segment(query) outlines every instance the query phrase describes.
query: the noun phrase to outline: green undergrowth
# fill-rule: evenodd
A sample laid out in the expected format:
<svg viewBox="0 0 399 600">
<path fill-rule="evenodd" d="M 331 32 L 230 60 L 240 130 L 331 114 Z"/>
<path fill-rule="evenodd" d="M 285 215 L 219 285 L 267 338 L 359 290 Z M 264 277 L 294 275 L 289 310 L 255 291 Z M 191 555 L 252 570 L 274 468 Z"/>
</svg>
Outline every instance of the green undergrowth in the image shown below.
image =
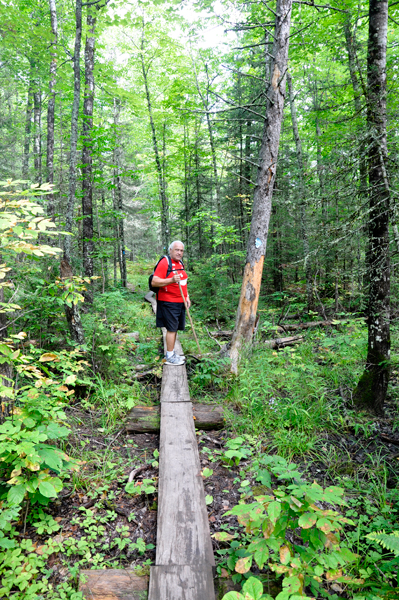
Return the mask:
<svg viewBox="0 0 399 600">
<path fill-rule="evenodd" d="M 271 455 L 263 451 L 261 439 L 246 435 L 228 441 L 224 451 L 216 451 L 225 468 L 240 467 L 240 497 L 239 504 L 226 512 L 226 516 L 235 516 L 238 523 L 230 522 L 222 525 L 214 537 L 219 542 L 217 571 L 225 577 L 229 574 L 235 583 L 242 585 L 242 592 L 229 592 L 222 600 L 254 600 L 258 599 L 297 600 L 301 598 L 317 598 L 365 600 L 381 600 L 398 597 L 399 549 L 397 543 L 397 534 L 399 514 L 399 491 L 393 488 L 382 507 L 371 490 L 364 490 L 362 494 L 355 494 L 347 489 L 337 477 L 335 485 L 323 486 L 303 475 L 297 464 L 275 454 Z"/>
<path fill-rule="evenodd" d="M 303 333 L 304 339 L 297 345 L 275 350 L 262 346 L 262 340 L 257 344 L 251 356 L 241 364 L 239 377 L 232 384 L 228 397 L 229 402 L 241 409 L 241 417 L 234 424 L 238 431 L 244 431 L 259 435 L 270 435 L 277 452 L 283 455 L 294 455 L 312 450 L 316 443 L 318 431 L 345 427 L 355 415 L 351 409 L 350 392 L 355 386 L 364 364 L 366 345 L 366 331 L 361 322 L 353 322 L 340 328 L 327 331 L 321 329 Z M 343 402 L 346 395 L 349 402 Z"/>
<path fill-rule="evenodd" d="M 367 446 L 376 436 L 376 421 L 369 415 L 357 413 L 350 397 L 363 368 L 366 349 L 366 327 L 360 318 L 331 328 L 302 332 L 303 340 L 295 346 L 275 351 L 264 346 L 264 340 L 277 335 L 278 310 L 261 310 L 262 318 L 255 345 L 241 364 L 238 378 L 230 375 L 228 359 L 221 357 L 219 344 L 208 334 L 219 325 L 231 327 L 225 304 L 217 322 L 211 322 L 200 301 L 191 310 L 201 350 L 200 357 L 190 324 L 180 337 L 185 351 L 191 398 L 198 402 L 223 402 L 230 439 L 208 459 L 228 469 L 239 469 L 238 484 L 244 509 L 231 507 L 231 517 L 238 516 L 238 525 L 223 526 L 221 542 L 217 571 L 227 570 L 237 584 L 245 584 L 242 597 L 249 599 L 268 592 L 266 582 L 271 573 L 279 587 L 280 600 L 294 600 L 309 593 L 316 597 L 371 599 L 390 598 L 387 586 L 397 587 L 396 532 L 398 528 L 397 475 L 383 452 Z M 16 331 L 1 349 L 1 360 L 13 366 L 15 389 L 3 387 L 1 392 L 9 397 L 11 411 L 0 426 L 1 477 L 0 520 L 0 597 L 16 600 L 82 600 L 77 588 L 79 570 L 86 568 L 123 568 L 132 562 L 148 572 L 152 547 L 141 533 L 138 537 L 132 501 L 140 501 L 148 511 L 156 510 L 156 475 L 146 475 L 141 485 L 126 483 L 129 469 L 144 463 L 156 470 L 158 456 L 151 451 L 138 452 L 133 441 L 122 434 L 124 420 L 134 405 L 155 405 L 159 400 L 159 382 L 162 368 L 163 348 L 151 306 L 143 300 L 153 263 L 128 264 L 130 289 L 112 288 L 96 295 L 93 306 L 82 315 L 87 344 L 79 351 L 71 344 L 60 313 L 48 347 L 36 342 L 29 333 Z M 399 336 L 393 327 L 393 374 L 388 396 L 394 431 L 399 429 L 397 395 Z M 65 523 L 55 517 L 63 496 L 74 498 L 75 507 Z M 362 461 L 356 461 L 351 450 L 338 442 L 348 436 L 362 442 Z M 118 520 L 117 506 L 127 506 L 129 525 Z M 313 537 L 296 539 L 299 529 L 316 531 Z M 148 372 L 144 381 L 135 378 L 139 370 Z M 49 312 L 46 332 L 53 327 Z"/>
</svg>

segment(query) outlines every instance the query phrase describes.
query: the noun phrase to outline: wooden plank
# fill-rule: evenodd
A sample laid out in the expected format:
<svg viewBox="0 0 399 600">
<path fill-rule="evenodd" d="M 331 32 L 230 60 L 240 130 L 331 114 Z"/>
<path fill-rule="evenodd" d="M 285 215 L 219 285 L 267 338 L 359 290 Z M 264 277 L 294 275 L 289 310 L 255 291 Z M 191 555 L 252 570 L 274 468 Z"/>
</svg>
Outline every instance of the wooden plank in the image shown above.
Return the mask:
<svg viewBox="0 0 399 600">
<path fill-rule="evenodd" d="M 168 403 L 175 402 L 179 403 L 184 402 L 190 402 L 190 399 L 185 365 L 184 364 L 180 366 L 164 365 L 163 370 L 161 392 L 161 403 L 167 402 Z"/>
<path fill-rule="evenodd" d="M 171 403 L 163 402 L 161 406 L 161 422 L 158 497 L 158 515 L 156 565 L 186 565 L 207 564 L 215 566 L 207 513 L 197 444 L 192 413 L 191 402 Z"/>
<path fill-rule="evenodd" d="M 126 426 L 126 431 L 132 433 L 158 433 L 160 429 L 160 406 L 135 406 L 128 415 Z M 212 404 L 193 404 L 193 416 L 195 429 L 206 430 L 222 429 L 224 425 L 223 406 Z"/>
<path fill-rule="evenodd" d="M 215 600 L 212 566 L 208 565 L 188 565 L 180 566 L 170 565 L 168 566 L 157 566 L 151 567 L 149 593 L 149 598 L 155 600 Z"/>
<path fill-rule="evenodd" d="M 103 569 L 101 570 L 82 570 L 80 574 L 80 580 L 79 589 L 83 594 L 85 600 L 146 600 L 148 597 L 148 588 L 149 580 L 148 576 L 138 576 L 134 570 L 128 569 L 121 570 L 111 569 Z"/>
</svg>

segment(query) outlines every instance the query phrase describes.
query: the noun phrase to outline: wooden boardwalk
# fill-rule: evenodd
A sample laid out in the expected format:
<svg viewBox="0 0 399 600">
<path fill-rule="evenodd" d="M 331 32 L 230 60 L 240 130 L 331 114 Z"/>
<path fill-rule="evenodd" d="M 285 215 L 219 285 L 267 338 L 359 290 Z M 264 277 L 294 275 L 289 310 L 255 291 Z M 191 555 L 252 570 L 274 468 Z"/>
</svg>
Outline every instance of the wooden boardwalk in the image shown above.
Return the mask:
<svg viewBox="0 0 399 600">
<path fill-rule="evenodd" d="M 150 569 L 149 600 L 215 600 L 213 579 L 215 563 L 210 535 L 203 483 L 193 417 L 193 407 L 190 399 L 185 365 L 179 366 L 164 365 L 163 370 L 161 398 L 160 453 L 159 467 L 156 565 Z M 177 340 L 175 349 L 178 354 L 182 354 L 181 343 Z"/>
<path fill-rule="evenodd" d="M 150 569 L 148 600 L 215 600 L 214 584 L 215 564 L 210 534 L 193 414 L 193 406 L 190 399 L 185 365 L 177 366 L 164 365 L 163 370 L 161 394 L 160 450 L 159 465 L 156 562 Z M 81 583 L 80 589 L 87 600 L 139 600 L 147 595 L 148 577 L 139 578 L 130 570 L 103 570 L 99 571 L 82 571 L 88 580 Z M 156 308 L 156 303 L 151 292 L 145 298 Z M 178 354 L 182 354 L 181 343 L 177 339 L 175 349 Z"/>
</svg>

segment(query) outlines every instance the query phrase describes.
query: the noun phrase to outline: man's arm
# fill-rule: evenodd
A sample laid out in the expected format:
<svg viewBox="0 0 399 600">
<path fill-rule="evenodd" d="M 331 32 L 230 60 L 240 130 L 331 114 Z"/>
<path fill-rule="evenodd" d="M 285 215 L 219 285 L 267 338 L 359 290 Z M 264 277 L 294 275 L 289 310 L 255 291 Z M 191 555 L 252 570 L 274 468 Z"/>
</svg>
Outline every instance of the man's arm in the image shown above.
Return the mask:
<svg viewBox="0 0 399 600">
<path fill-rule="evenodd" d="M 158 287 L 160 288 L 165 287 L 173 283 L 178 283 L 180 280 L 180 274 L 176 273 L 172 273 L 170 278 L 163 279 L 155 275 L 153 277 L 152 282 L 151 282 L 154 287 Z"/>
</svg>

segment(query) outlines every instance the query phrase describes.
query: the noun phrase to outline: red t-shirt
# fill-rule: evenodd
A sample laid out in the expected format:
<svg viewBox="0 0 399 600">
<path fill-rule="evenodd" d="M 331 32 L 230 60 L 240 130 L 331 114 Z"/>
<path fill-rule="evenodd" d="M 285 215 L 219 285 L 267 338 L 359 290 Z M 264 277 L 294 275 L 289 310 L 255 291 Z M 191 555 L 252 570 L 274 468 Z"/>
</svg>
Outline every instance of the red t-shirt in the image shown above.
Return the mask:
<svg viewBox="0 0 399 600">
<path fill-rule="evenodd" d="M 184 303 L 180 292 L 178 283 L 172 283 L 167 286 L 158 288 L 157 298 L 162 301 Z M 188 277 L 180 261 L 174 261 L 172 258 L 172 268 L 176 270 L 181 276 L 180 284 L 185 298 L 188 296 L 187 287 L 187 281 Z M 162 279 L 166 279 L 168 267 L 168 260 L 165 256 L 159 263 L 154 273 L 154 274 Z M 169 273 L 168 279 L 172 277 L 172 273 Z"/>
</svg>

